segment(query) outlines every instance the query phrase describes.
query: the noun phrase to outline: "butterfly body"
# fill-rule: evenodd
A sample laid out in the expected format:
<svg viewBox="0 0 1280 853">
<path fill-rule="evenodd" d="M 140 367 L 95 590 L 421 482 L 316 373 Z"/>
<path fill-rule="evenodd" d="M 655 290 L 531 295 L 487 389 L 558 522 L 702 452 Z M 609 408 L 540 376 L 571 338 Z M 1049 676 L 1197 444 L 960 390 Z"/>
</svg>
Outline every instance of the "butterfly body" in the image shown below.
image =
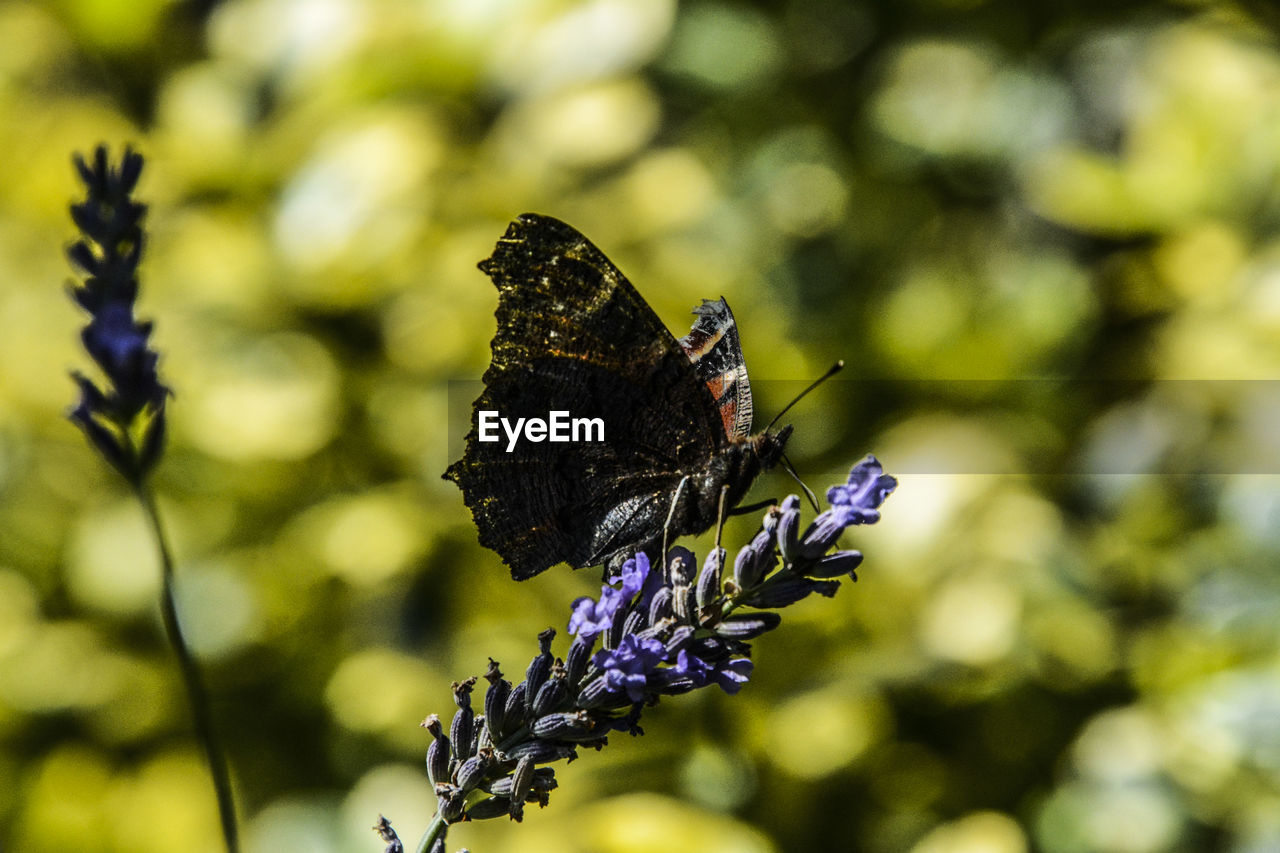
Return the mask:
<svg viewBox="0 0 1280 853">
<path fill-rule="evenodd" d="M 517 580 L 531 577 L 562 561 L 577 567 L 598 565 L 624 552 L 656 549 L 666 531 L 671 538 L 708 529 L 718 518 L 721 491 L 727 489 L 726 508 L 740 501 L 758 474 L 778 462 L 790 430 L 750 436 L 750 394 L 732 315 L 723 300 L 703 302 L 690 335 L 677 341 L 621 273 L 580 233 L 556 219 L 526 213 L 510 225 L 491 256 L 480 264 L 500 291 L 492 358 L 475 411 L 492 410 L 509 419 L 543 417 L 553 409 L 604 422 L 603 442 L 525 442 L 508 450 L 504 444 L 481 442 L 474 421 L 463 458 L 450 466 L 444 477 L 458 483 L 477 524 L 481 543 L 500 553 Z"/>
</svg>

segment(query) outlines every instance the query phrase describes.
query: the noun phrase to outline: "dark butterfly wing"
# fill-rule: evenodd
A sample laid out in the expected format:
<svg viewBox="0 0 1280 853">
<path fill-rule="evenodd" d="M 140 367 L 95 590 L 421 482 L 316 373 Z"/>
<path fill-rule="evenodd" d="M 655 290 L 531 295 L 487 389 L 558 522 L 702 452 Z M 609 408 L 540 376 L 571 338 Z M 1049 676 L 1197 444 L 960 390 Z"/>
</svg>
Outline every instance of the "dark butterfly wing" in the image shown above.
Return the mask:
<svg viewBox="0 0 1280 853">
<path fill-rule="evenodd" d="M 705 300 L 693 312 L 698 318 L 689 334 L 678 341 L 695 368 L 697 374 L 707 385 L 720 412 L 725 434 L 731 438 L 746 438 L 750 433 L 753 413 L 750 387 L 735 320 L 725 300 L 721 298 L 715 301 Z"/>
<path fill-rule="evenodd" d="M 464 456 L 444 474 L 459 485 L 477 524 L 481 543 L 499 552 L 517 579 L 528 578 L 564 560 L 577 567 L 597 564 L 616 550 L 653 536 L 654 503 L 669 503 L 684 471 L 706 466 L 708 455 L 728 442 L 721 417 L 707 385 L 691 369 L 685 352 L 624 276 L 578 231 L 555 219 L 526 213 L 510 225 L 490 258 L 479 264 L 500 290 L 492 363 L 484 375 L 485 388 L 474 409 L 496 411 L 509 420 L 563 411 L 575 418 L 600 418 L 605 424 L 605 442 L 531 443 L 523 440 L 509 453 L 506 440 L 480 443 L 475 425 L 468 434 Z"/>
</svg>

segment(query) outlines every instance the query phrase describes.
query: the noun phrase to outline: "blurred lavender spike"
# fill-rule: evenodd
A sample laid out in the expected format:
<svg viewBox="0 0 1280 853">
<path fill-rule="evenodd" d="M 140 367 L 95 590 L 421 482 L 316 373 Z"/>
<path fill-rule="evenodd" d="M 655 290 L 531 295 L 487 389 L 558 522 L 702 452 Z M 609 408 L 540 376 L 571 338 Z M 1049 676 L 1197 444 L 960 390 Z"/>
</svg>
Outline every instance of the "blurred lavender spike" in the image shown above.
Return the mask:
<svg viewBox="0 0 1280 853">
<path fill-rule="evenodd" d="M 158 355 L 148 344 L 153 324 L 136 320 L 133 307 L 138 293 L 137 269 L 146 239 L 141 224 L 147 208 L 131 197 L 143 167 L 143 157 L 126 147 L 118 166 L 112 166 L 105 146 L 98 146 L 89 162 L 77 154 L 73 160 L 87 194 L 84 201 L 72 205 L 69 212 L 81 235 L 67 250 L 68 260 L 85 278 L 69 289 L 72 299 L 91 316 L 81 335 L 82 343 L 107 380 L 105 391 L 79 371 L 71 374 L 79 389 L 79 399 L 68 415 L 107 462 L 135 486 L 141 483 L 161 458 L 165 435 L 165 400 L 171 391 L 160 382 L 157 371 Z"/>
</svg>

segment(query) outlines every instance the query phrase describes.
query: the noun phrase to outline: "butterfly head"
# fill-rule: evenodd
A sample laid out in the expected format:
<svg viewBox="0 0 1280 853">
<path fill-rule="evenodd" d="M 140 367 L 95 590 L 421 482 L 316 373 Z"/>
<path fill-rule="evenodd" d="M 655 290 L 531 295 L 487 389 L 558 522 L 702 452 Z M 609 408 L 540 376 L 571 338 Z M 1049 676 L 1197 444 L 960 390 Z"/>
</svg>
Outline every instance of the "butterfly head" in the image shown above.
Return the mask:
<svg viewBox="0 0 1280 853">
<path fill-rule="evenodd" d="M 761 468 L 767 470 L 775 466 L 782 457 L 786 444 L 792 433 L 792 426 L 788 424 L 775 432 L 764 431 L 753 438 L 752 443 Z"/>
</svg>

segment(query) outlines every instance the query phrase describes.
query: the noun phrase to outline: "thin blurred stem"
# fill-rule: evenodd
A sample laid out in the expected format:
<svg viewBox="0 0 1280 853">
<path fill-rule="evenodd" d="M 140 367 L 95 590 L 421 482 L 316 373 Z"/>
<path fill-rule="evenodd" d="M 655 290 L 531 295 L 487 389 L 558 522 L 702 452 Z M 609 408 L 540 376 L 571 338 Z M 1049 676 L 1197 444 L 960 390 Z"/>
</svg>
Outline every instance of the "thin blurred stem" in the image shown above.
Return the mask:
<svg viewBox="0 0 1280 853">
<path fill-rule="evenodd" d="M 144 483 L 134 483 L 135 492 L 150 523 L 157 545 L 161 561 L 163 585 L 160 604 L 167 638 L 177 657 L 194 722 L 196 737 L 203 746 L 210 769 L 219 809 L 222 832 L 228 853 L 239 853 L 238 830 L 227 762 L 213 723 L 208 699 L 199 668 L 187 645 L 179 623 L 175 598 L 173 561 L 164 528 L 152 493 Z"/>
<path fill-rule="evenodd" d="M 427 853 L 440 835 L 446 830 L 447 825 L 440 813 L 437 813 L 433 818 L 431 823 L 421 838 L 416 849 L 416 853 Z"/>
</svg>

